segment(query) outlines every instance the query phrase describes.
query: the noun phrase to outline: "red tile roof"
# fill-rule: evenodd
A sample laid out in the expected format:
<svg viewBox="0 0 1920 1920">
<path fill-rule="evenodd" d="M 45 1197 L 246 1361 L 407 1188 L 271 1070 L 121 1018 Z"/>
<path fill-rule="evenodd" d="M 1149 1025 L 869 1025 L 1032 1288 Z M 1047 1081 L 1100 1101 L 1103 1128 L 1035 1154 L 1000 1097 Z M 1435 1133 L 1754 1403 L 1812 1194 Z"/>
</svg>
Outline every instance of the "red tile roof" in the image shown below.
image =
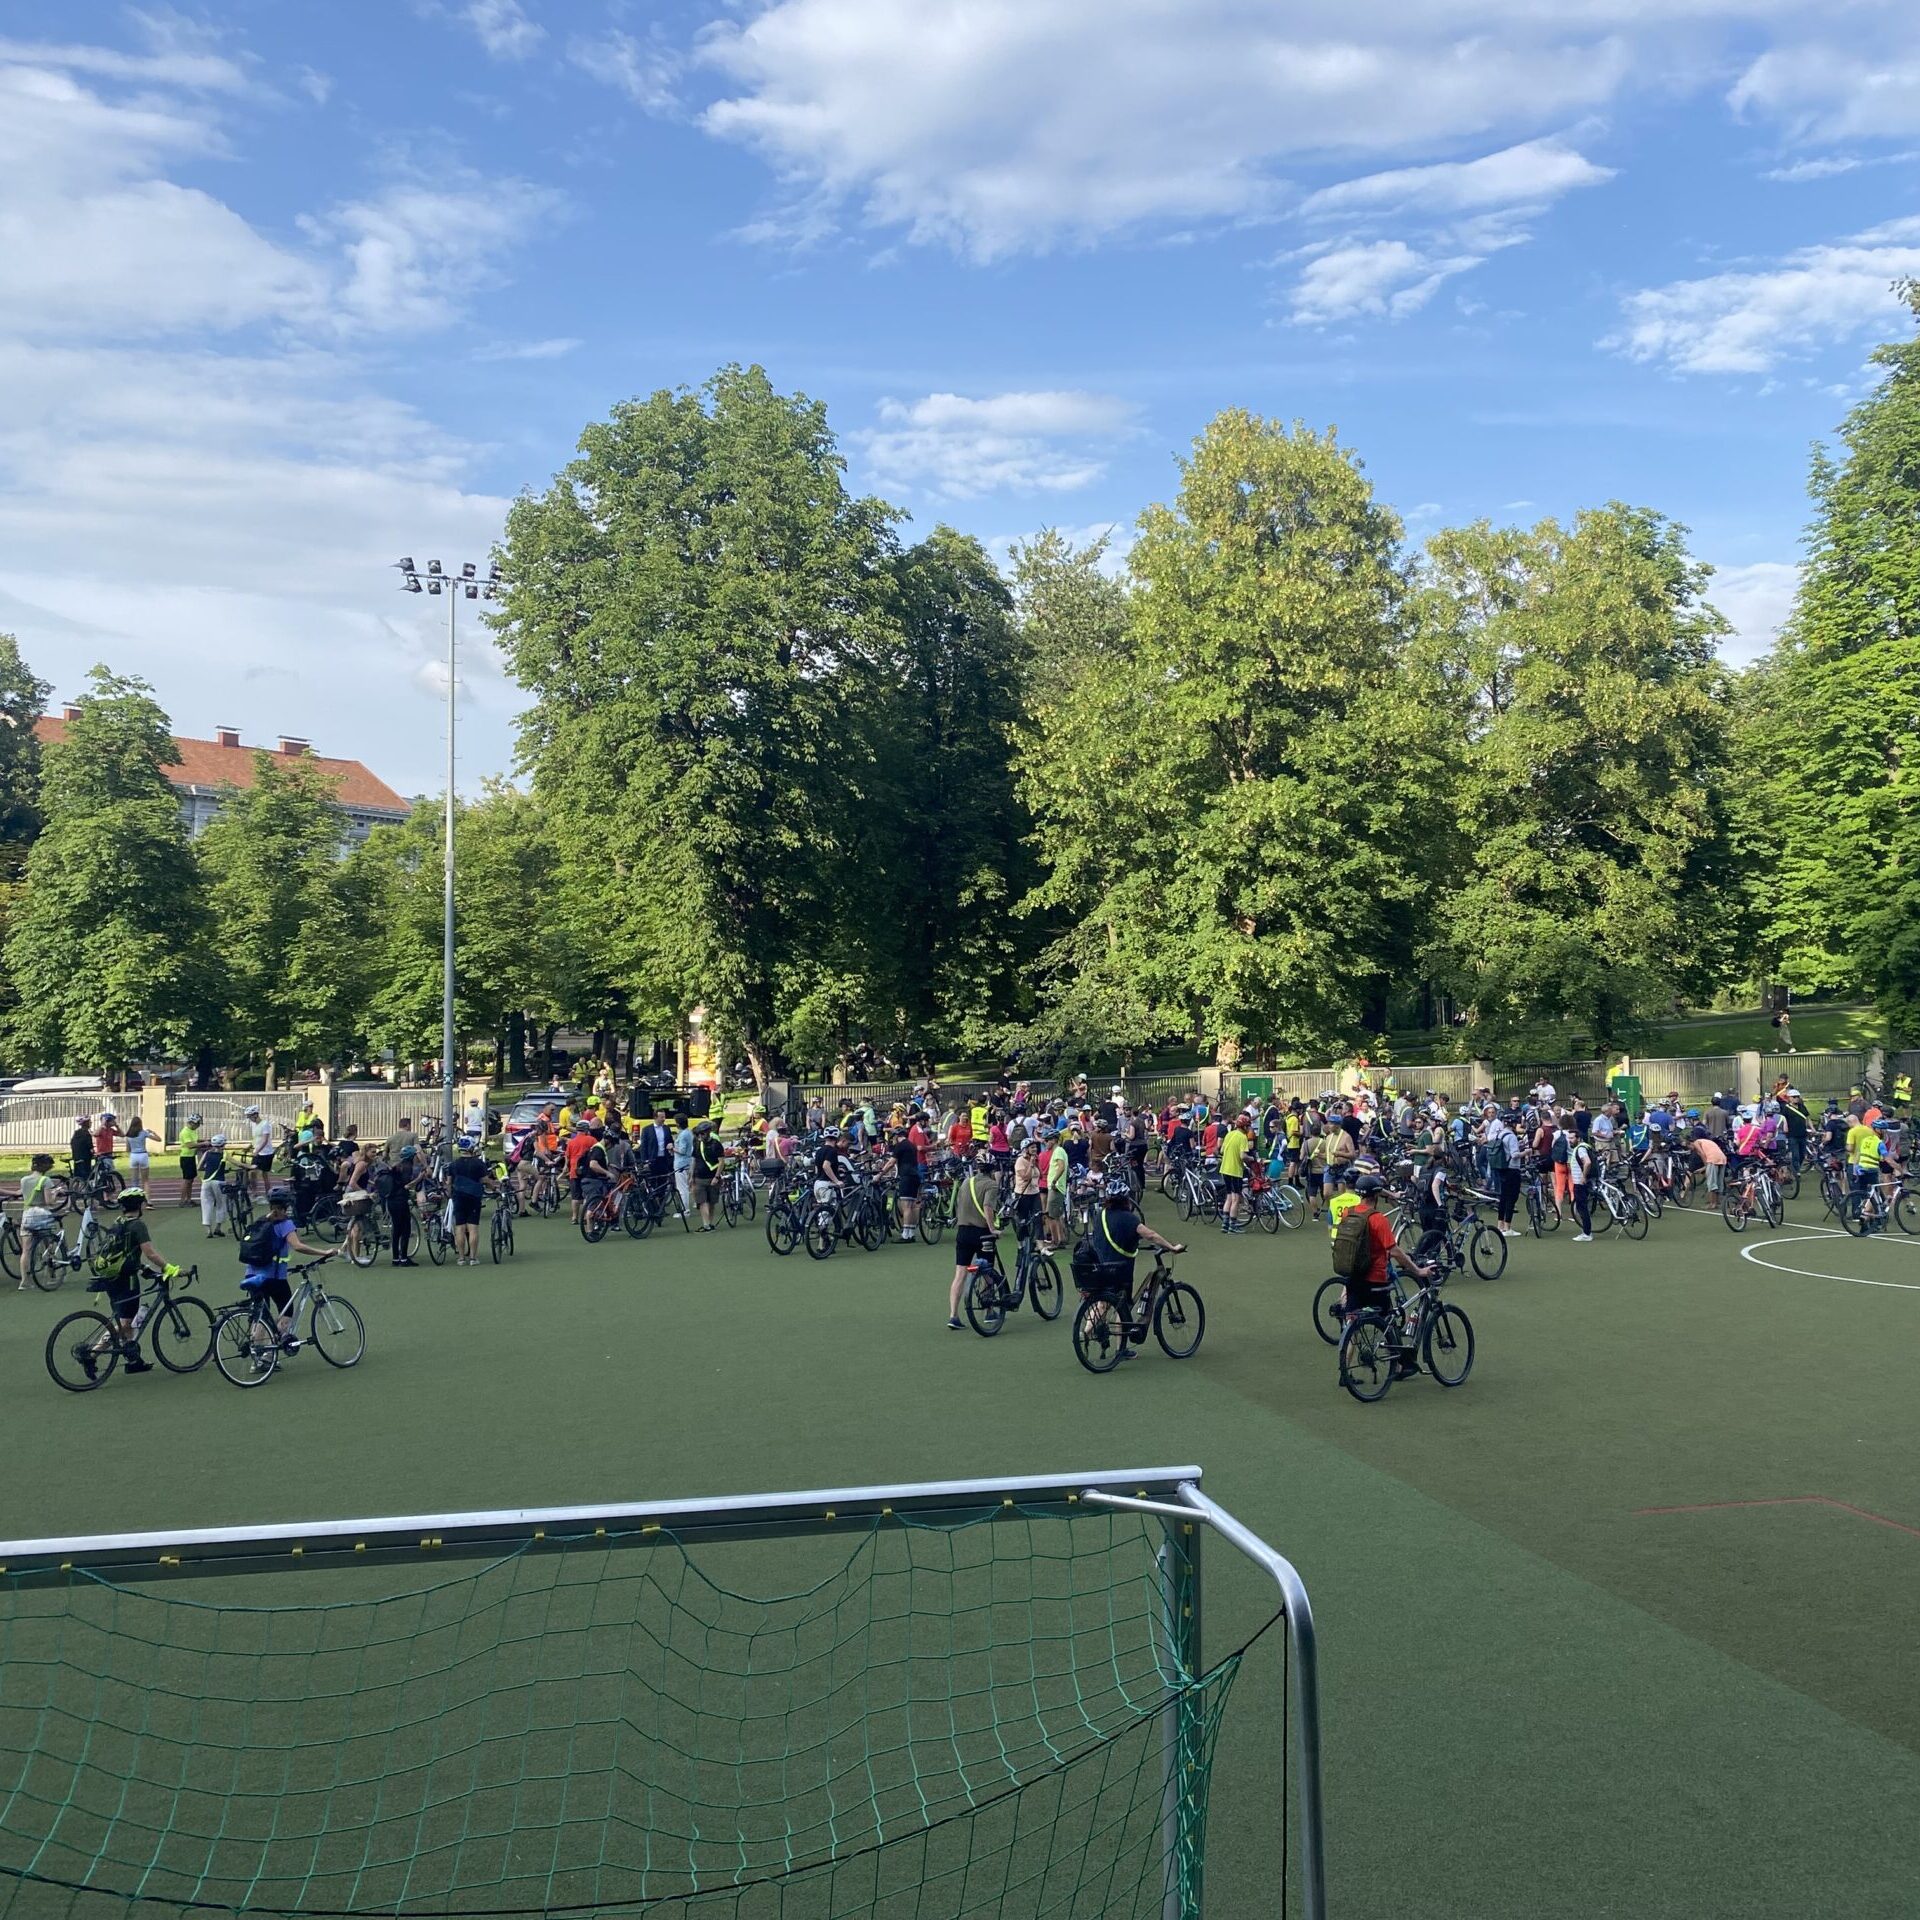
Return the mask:
<svg viewBox="0 0 1920 1920">
<path fill-rule="evenodd" d="M 181 763 L 166 770 L 169 782 L 177 787 L 250 787 L 255 780 L 254 755 L 267 749 L 244 745 L 231 748 L 215 742 L 174 736 Z M 335 798 L 342 807 L 381 810 L 403 815 L 411 810 L 410 803 L 358 761 L 323 757 L 309 752 L 301 755 L 336 781 Z M 35 722 L 35 734 L 44 743 L 53 744 L 64 740 L 68 722 L 48 715 Z"/>
</svg>

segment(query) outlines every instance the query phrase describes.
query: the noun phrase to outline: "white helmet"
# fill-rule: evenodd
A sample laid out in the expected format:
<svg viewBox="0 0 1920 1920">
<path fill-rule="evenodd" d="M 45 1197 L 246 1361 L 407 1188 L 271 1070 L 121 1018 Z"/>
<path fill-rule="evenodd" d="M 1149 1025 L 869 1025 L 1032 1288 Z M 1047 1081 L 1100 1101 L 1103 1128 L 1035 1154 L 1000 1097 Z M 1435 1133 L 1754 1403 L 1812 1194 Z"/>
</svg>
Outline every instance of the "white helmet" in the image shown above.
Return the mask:
<svg viewBox="0 0 1920 1920">
<path fill-rule="evenodd" d="M 249 1104 L 243 1111 L 243 1117 L 257 1119 L 261 1117 L 261 1109 L 256 1105 Z"/>
<path fill-rule="evenodd" d="M 1124 1094 L 1124 1090 L 1123 1086 L 1117 1084 L 1112 1087 L 1110 1097 L 1116 1100 L 1122 1098 Z"/>
<path fill-rule="evenodd" d="M 1753 1121 L 1756 1117 L 1756 1110 L 1752 1103 L 1742 1103 L 1738 1108 L 1738 1117 L 1746 1121 Z"/>
<path fill-rule="evenodd" d="M 226 1137 L 224 1133 L 215 1133 L 211 1138 L 210 1145 L 217 1148 L 226 1146 Z"/>
</svg>

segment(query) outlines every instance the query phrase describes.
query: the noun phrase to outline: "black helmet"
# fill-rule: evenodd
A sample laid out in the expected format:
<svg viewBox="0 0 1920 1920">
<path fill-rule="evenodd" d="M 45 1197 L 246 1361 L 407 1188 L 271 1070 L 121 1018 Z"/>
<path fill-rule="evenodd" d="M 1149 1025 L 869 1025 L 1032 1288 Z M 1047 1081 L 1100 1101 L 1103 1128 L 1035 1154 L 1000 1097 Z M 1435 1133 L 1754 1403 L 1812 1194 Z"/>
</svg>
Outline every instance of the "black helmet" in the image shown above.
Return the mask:
<svg viewBox="0 0 1920 1920">
<path fill-rule="evenodd" d="M 269 1190 L 266 1197 L 270 1207 L 290 1206 L 293 1197 L 287 1187 L 276 1185 Z"/>
<path fill-rule="evenodd" d="M 1354 1183 L 1355 1191 L 1364 1197 L 1370 1197 L 1384 1190 L 1385 1182 L 1377 1173 L 1367 1173 L 1361 1175 Z"/>
</svg>

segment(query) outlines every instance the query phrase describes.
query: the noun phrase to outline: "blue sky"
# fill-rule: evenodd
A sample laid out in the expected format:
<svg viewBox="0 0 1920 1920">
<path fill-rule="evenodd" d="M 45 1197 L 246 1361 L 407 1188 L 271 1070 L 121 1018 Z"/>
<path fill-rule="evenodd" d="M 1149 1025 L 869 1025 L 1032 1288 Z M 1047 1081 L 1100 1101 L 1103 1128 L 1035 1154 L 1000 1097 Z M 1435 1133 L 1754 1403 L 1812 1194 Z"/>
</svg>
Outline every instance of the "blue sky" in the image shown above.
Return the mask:
<svg viewBox="0 0 1920 1920">
<path fill-rule="evenodd" d="M 1373 0 L 664 0 L 244 0 L 181 10 L 60 0 L 0 0 L 0 617 L 62 697 L 96 659 L 152 679 L 184 733 L 300 734 L 415 791 L 439 778 L 439 628 L 382 570 L 397 554 L 483 559 L 510 497 L 563 464 L 581 425 L 619 400 L 748 359 L 827 403 L 857 484 L 1001 544 L 1046 525 L 1120 531 L 1177 484 L 1174 459 L 1222 406 L 1338 426 L 1416 538 L 1449 521 L 1534 518 L 1619 496 L 1686 521 L 1749 657 L 1791 596 L 1809 447 L 1863 390 L 1866 350 L 1906 324 L 1887 283 L 1920 268 L 1920 8 L 1790 0 Z M 481 644 L 463 662 L 463 780 L 510 766 L 515 692 Z"/>
</svg>

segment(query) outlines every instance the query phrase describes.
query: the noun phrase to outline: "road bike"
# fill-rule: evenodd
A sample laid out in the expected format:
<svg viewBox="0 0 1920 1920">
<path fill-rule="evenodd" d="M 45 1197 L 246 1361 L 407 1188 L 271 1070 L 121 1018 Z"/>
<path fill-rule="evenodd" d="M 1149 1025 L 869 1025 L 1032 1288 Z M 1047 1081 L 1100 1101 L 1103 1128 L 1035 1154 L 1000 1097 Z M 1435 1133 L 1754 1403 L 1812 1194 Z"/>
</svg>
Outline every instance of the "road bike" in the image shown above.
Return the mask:
<svg viewBox="0 0 1920 1920">
<path fill-rule="evenodd" d="M 1869 1186 L 1851 1189 L 1843 1198 L 1839 1212 L 1840 1223 L 1846 1232 L 1857 1237 L 1884 1231 L 1890 1224 L 1909 1234 L 1920 1232 L 1920 1208 L 1901 1180 L 1890 1184 L 1878 1181 Z"/>
<path fill-rule="evenodd" d="M 1073 1350 L 1080 1364 L 1093 1373 L 1110 1373 L 1135 1346 L 1143 1344 L 1150 1328 L 1167 1357 L 1184 1360 L 1196 1352 L 1205 1334 L 1205 1303 L 1192 1284 L 1173 1278 L 1168 1252 L 1157 1248 L 1145 1291 L 1136 1302 L 1130 1301 L 1124 1284 L 1085 1296 L 1075 1316 L 1072 1331 Z"/>
<path fill-rule="evenodd" d="M 1368 1404 L 1384 1398 L 1395 1379 L 1410 1377 L 1423 1366 L 1443 1388 L 1459 1387 L 1471 1371 L 1475 1349 L 1472 1325 L 1465 1313 L 1440 1297 L 1447 1273 L 1437 1263 L 1431 1276 L 1410 1296 L 1403 1293 L 1397 1272 L 1389 1270 L 1394 1299 L 1388 1308 L 1368 1307 L 1348 1316 L 1339 1340 L 1339 1384 L 1356 1399 Z"/>
<path fill-rule="evenodd" d="M 243 1388 L 261 1385 L 277 1371 L 282 1362 L 309 1344 L 329 1366 L 342 1370 L 356 1365 L 365 1353 L 365 1327 L 359 1312 L 344 1296 L 329 1293 L 316 1275 L 331 1255 L 289 1269 L 289 1278 L 299 1280 L 285 1317 L 292 1332 L 284 1336 L 279 1333 L 280 1309 L 252 1289 L 252 1297 L 226 1307 L 214 1321 L 212 1347 L 216 1367 L 229 1382 Z M 307 1332 L 303 1339 L 297 1332 L 302 1311 L 307 1313 Z"/>
<path fill-rule="evenodd" d="M 999 1333 L 1007 1317 L 1026 1301 L 1045 1322 L 1058 1319 L 1064 1298 L 1057 1264 L 1040 1243 L 1035 1229 L 1029 1228 L 1018 1236 L 1015 1275 L 1010 1283 L 999 1263 L 996 1240 L 989 1236 L 971 1263 L 964 1298 L 966 1317 L 975 1332 L 987 1338 Z"/>
<path fill-rule="evenodd" d="M 56 1385 L 75 1393 L 91 1391 L 110 1378 L 122 1360 L 137 1357 L 141 1336 L 145 1333 L 156 1361 L 175 1374 L 192 1373 L 204 1365 L 214 1345 L 214 1313 L 202 1299 L 184 1293 L 198 1277 L 198 1267 L 168 1266 L 145 1286 L 130 1336 L 122 1334 L 116 1318 L 91 1308 L 71 1313 L 56 1324 L 45 1344 L 45 1365 Z"/>
</svg>

